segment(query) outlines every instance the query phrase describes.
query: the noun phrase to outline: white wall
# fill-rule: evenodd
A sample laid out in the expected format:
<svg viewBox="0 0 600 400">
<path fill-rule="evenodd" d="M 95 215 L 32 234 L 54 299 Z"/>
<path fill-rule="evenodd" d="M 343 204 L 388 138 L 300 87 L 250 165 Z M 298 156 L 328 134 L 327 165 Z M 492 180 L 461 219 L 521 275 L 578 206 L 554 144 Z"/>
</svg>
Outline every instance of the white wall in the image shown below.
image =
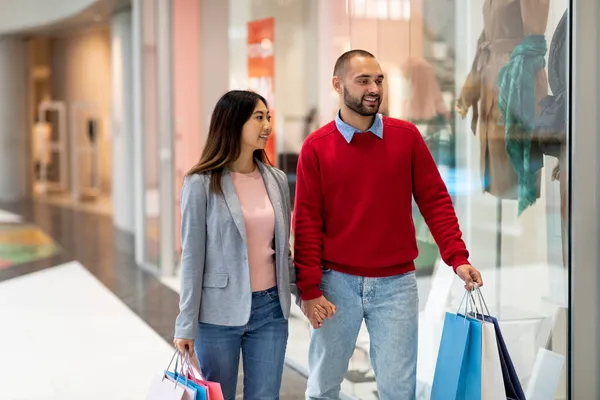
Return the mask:
<svg viewBox="0 0 600 400">
<path fill-rule="evenodd" d="M 108 29 L 103 29 L 65 37 L 55 38 L 52 42 L 52 91 L 54 100 L 63 100 L 69 105 L 75 101 L 90 101 L 96 103 L 100 109 L 99 134 L 98 142 L 99 148 L 101 189 L 106 192 L 110 192 L 111 180 L 111 149 L 110 126 L 111 92 L 111 50 L 110 35 Z M 83 164 L 80 174 L 83 179 L 89 179 L 89 169 Z"/>
</svg>

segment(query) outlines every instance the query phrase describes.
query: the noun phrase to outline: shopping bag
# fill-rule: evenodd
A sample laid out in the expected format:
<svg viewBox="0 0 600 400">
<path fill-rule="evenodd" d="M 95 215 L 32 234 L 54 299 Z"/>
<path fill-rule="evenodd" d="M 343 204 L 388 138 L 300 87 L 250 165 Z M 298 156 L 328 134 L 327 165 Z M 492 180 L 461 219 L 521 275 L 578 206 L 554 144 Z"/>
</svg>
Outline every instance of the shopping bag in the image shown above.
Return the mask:
<svg viewBox="0 0 600 400">
<path fill-rule="evenodd" d="M 202 383 L 195 382 L 184 375 L 176 372 L 167 371 L 167 376 L 176 381 L 180 384 L 178 385 L 195 390 L 195 397 L 192 398 L 192 400 L 210 400 L 207 387 L 201 384 Z"/>
<path fill-rule="evenodd" d="M 186 386 L 182 384 L 170 374 L 172 374 L 169 370 L 172 363 L 178 352 L 176 351 L 173 355 L 165 371 L 161 375 L 154 378 L 149 389 L 146 400 L 195 400 L 197 392 L 195 388 Z M 177 364 L 175 368 L 177 370 Z"/>
<path fill-rule="evenodd" d="M 146 400 L 183 400 L 186 393 L 184 386 L 177 384 L 171 380 L 166 378 L 164 374 L 158 376 L 154 378 L 151 384 Z"/>
<path fill-rule="evenodd" d="M 458 400 L 459 387 L 469 345 L 470 332 L 471 324 L 467 318 L 461 315 L 447 312 L 445 316 L 440 345 L 435 369 L 431 395 L 431 400 Z"/>
<path fill-rule="evenodd" d="M 197 390 L 197 395 L 196 400 L 224 400 L 224 395 L 223 395 L 220 383 L 216 382 L 211 382 L 204 379 L 200 371 L 192 364 L 188 353 L 187 352 L 182 361 L 182 373 L 178 376 L 173 375 L 174 379 L 176 377 L 180 382 L 184 382 L 188 385 L 190 385 Z M 175 370 L 177 370 L 177 361 Z"/>
<path fill-rule="evenodd" d="M 208 389 L 206 385 L 193 379 L 193 375 L 192 373 L 193 367 L 190 360 L 190 356 L 187 352 L 183 355 L 177 352 L 178 356 L 175 363 L 174 371 L 165 371 L 167 376 L 180 384 L 195 391 L 195 397 L 191 400 L 210 400 L 209 398 Z M 181 360 L 181 368 L 178 367 Z"/>
<path fill-rule="evenodd" d="M 504 397 L 510 400 L 525 400 L 525 396 L 520 382 L 501 332 L 498 320 L 494 317 L 490 316 L 489 310 L 478 286 L 475 283 L 475 292 L 478 296 L 481 304 L 481 313 L 476 313 L 476 318 L 483 320 L 487 323 L 493 324 L 496 338 L 496 343 L 501 367 L 504 386 Z M 487 315 L 482 314 L 484 309 L 487 313 Z M 490 344 L 490 352 L 492 346 Z"/>
<path fill-rule="evenodd" d="M 498 320 L 494 317 L 488 315 L 484 316 L 486 321 L 494 325 L 498 350 L 502 369 L 505 393 L 506 397 L 511 400 L 525 400 L 525 396 L 520 382 L 509 353 L 506 344 L 502 335 Z"/>
<path fill-rule="evenodd" d="M 459 400 L 481 400 L 482 390 L 482 329 L 483 321 L 468 317 L 467 318 L 470 325 L 468 344 L 464 364 L 459 383 L 458 393 L 456 399 Z"/>
<path fill-rule="evenodd" d="M 224 400 L 224 395 L 223 395 L 220 383 L 208 381 L 204 379 L 200 371 L 198 371 L 190 362 L 187 377 L 194 382 L 203 386 L 207 389 L 208 396 L 208 400 Z"/>
<path fill-rule="evenodd" d="M 505 391 L 501 364 L 494 324 L 485 321 L 482 326 L 482 359 L 481 400 L 506 400 L 506 395 Z"/>
</svg>

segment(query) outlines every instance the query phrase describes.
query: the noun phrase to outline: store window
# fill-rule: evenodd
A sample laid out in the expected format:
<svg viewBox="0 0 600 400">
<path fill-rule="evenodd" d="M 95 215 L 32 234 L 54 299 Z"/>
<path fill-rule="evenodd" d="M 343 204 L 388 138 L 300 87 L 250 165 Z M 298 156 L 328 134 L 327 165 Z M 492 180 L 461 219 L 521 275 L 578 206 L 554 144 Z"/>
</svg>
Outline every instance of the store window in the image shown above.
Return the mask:
<svg viewBox="0 0 600 400">
<path fill-rule="evenodd" d="M 247 28 L 252 22 L 272 18 L 274 37 L 270 38 L 274 67 L 273 97 L 276 102 L 276 161 L 287 173 L 293 191 L 296 159 L 306 135 L 334 118 L 339 102 L 330 85 L 335 59 L 346 50 L 360 48 L 375 54 L 385 74 L 384 97 L 380 113 L 413 122 L 423 135 L 452 197 L 473 264 L 482 271 L 485 282 L 483 293 L 491 313 L 498 318 L 520 383 L 528 399 L 543 390 L 558 399 L 567 397 L 566 373 L 568 301 L 568 271 L 567 186 L 569 147 L 567 140 L 568 81 L 569 1 L 467 0 L 408 0 L 252 1 L 230 0 L 230 31 L 238 33 L 230 39 L 231 88 L 249 87 Z M 416 206 L 413 213 L 420 254 L 416 261 L 420 297 L 418 399 L 429 399 L 445 311 L 455 312 L 465 289 L 440 258 L 437 247 Z M 377 399 L 375 377 L 369 359 L 369 336 L 363 326 L 341 390 L 359 399 Z M 293 309 L 288 355 L 298 369 L 308 371 L 308 326 L 298 309 Z"/>
</svg>

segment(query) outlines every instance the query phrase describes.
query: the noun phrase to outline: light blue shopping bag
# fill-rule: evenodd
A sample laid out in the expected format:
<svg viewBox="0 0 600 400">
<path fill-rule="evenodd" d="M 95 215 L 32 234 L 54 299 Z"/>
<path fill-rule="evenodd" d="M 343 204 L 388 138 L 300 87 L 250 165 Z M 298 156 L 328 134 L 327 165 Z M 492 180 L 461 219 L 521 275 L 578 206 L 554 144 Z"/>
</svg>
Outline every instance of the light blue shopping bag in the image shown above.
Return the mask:
<svg viewBox="0 0 600 400">
<path fill-rule="evenodd" d="M 194 400 L 208 400 L 208 389 L 204 386 L 193 381 L 176 372 L 175 373 L 170 371 L 165 371 L 166 375 L 173 379 L 177 381 L 181 384 L 185 386 L 196 390 L 196 392 Z"/>
<path fill-rule="evenodd" d="M 208 388 L 205 384 L 196 381 L 190 371 L 192 367 L 189 354 L 188 352 L 183 356 L 179 354 L 178 349 L 175 354 L 179 356 L 175 358 L 175 367 L 173 372 L 168 370 L 165 371 L 165 375 L 182 385 L 195 391 L 195 395 L 193 400 L 209 400 Z M 179 368 L 179 362 L 181 359 L 181 368 Z"/>
<path fill-rule="evenodd" d="M 459 387 L 456 400 L 481 400 L 482 385 L 482 321 L 469 317 L 467 319 L 470 325 L 467 351 L 464 358 L 464 362 L 459 383 Z"/>
<path fill-rule="evenodd" d="M 470 332 L 472 324 L 470 320 L 463 315 L 451 313 L 446 313 L 444 323 L 441 341 L 436 364 L 431 395 L 431 400 L 459 400 L 459 388 L 463 386 L 463 394 L 467 376 L 463 374 L 463 370 L 466 371 L 466 363 L 469 346 Z M 461 384 L 461 377 L 464 377 L 465 383 Z"/>
</svg>

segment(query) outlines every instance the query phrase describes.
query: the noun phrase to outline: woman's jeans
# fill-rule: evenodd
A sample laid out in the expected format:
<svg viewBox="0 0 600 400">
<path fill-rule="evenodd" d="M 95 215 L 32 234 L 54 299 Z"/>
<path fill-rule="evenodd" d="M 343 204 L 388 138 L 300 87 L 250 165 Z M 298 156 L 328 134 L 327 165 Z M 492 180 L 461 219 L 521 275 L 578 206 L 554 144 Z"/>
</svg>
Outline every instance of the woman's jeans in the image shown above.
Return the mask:
<svg viewBox="0 0 600 400">
<path fill-rule="evenodd" d="M 270 289 L 253 293 L 250 319 L 245 326 L 233 327 L 199 323 L 195 349 L 203 375 L 209 381 L 220 382 L 225 400 L 235 400 L 240 356 L 241 349 L 244 372 L 244 400 L 278 400 L 282 378 L 288 334 L 288 322 L 283 316 L 276 287 Z"/>
</svg>

